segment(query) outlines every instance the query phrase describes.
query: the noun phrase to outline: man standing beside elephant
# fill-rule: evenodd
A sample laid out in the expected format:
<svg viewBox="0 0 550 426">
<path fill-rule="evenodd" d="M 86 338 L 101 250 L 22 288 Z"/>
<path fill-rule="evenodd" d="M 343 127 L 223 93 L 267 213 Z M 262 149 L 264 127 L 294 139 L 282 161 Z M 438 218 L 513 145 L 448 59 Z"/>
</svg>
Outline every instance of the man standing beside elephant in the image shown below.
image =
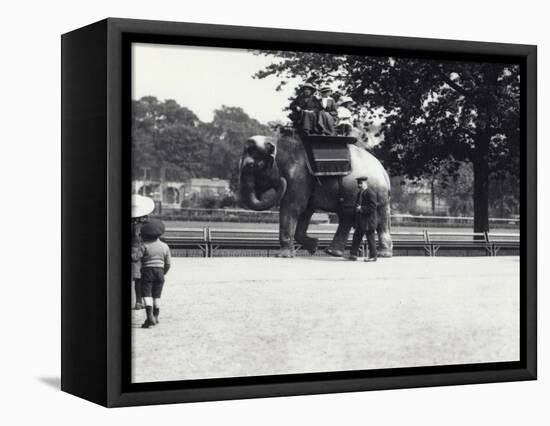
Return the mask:
<svg viewBox="0 0 550 426">
<path fill-rule="evenodd" d="M 377 252 L 375 236 L 375 232 L 377 224 L 377 208 L 378 206 L 376 193 L 369 188 L 367 181 L 368 177 L 358 177 L 357 179 L 359 190 L 356 203 L 356 211 L 355 228 L 349 260 L 353 261 L 357 260 L 360 246 L 364 235 L 366 234 L 368 250 L 368 257 L 365 261 L 377 261 Z"/>
</svg>

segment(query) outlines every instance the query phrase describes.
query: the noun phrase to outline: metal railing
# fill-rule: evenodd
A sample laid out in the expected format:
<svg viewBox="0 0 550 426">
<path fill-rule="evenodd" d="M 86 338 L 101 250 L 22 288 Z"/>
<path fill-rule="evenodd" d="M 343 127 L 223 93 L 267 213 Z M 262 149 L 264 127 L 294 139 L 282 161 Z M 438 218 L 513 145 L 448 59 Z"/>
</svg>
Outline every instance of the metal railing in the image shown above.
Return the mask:
<svg viewBox="0 0 550 426">
<path fill-rule="evenodd" d="M 279 230 L 243 229 L 221 229 L 213 227 L 201 228 L 168 228 L 163 238 L 172 250 L 197 250 L 201 257 L 214 257 L 219 254 L 221 250 L 246 250 L 251 249 L 266 250 L 268 257 L 272 251 L 279 250 Z M 496 256 L 502 251 L 518 251 L 520 247 L 520 234 L 513 233 L 435 232 L 424 229 L 423 230 L 403 232 L 391 232 L 394 250 L 402 250 L 406 251 L 413 250 L 421 251 L 425 256 L 436 256 L 442 251 L 457 250 L 482 252 L 488 256 Z M 334 234 L 334 230 L 312 230 L 307 235 L 318 239 L 321 250 L 329 246 Z M 352 233 L 347 242 L 351 243 Z M 362 249 L 366 249 L 364 241 Z M 302 248 L 297 244 L 296 249 Z"/>
<path fill-rule="evenodd" d="M 236 208 L 172 208 L 164 206 L 159 217 L 166 220 L 201 221 L 201 220 L 225 222 L 241 222 L 245 223 L 256 222 L 264 222 L 277 223 L 279 219 L 279 213 L 277 210 L 267 211 L 254 211 Z M 473 227 L 474 218 L 466 216 L 431 216 L 404 214 L 395 213 L 391 215 L 392 224 L 397 225 L 410 225 L 426 227 L 435 226 L 456 226 Z M 489 224 L 493 227 L 518 229 L 520 225 L 520 218 L 489 218 Z M 337 223 L 337 215 L 334 213 L 318 213 L 317 220 L 333 223 Z"/>
</svg>

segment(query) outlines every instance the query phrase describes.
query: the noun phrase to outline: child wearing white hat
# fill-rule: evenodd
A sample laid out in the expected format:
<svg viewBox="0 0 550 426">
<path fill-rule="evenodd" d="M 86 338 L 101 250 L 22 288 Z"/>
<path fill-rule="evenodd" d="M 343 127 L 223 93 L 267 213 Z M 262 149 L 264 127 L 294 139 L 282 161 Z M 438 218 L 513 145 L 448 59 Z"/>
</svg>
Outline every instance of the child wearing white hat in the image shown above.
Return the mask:
<svg viewBox="0 0 550 426">
<path fill-rule="evenodd" d="M 340 99 L 339 106 L 337 109 L 338 125 L 338 130 L 341 135 L 345 136 L 349 136 L 353 129 L 353 115 L 350 109 L 355 103 L 351 97 L 345 96 Z"/>
<path fill-rule="evenodd" d="M 133 194 L 131 200 L 132 232 L 131 252 L 132 270 L 132 282 L 135 293 L 135 304 L 134 309 L 143 309 L 144 303 L 141 285 L 141 260 L 144 254 L 144 245 L 141 236 L 141 227 L 143 222 L 147 220 L 147 216 L 154 211 L 155 206 L 154 201 L 150 198 L 142 196 L 137 194 Z"/>
</svg>

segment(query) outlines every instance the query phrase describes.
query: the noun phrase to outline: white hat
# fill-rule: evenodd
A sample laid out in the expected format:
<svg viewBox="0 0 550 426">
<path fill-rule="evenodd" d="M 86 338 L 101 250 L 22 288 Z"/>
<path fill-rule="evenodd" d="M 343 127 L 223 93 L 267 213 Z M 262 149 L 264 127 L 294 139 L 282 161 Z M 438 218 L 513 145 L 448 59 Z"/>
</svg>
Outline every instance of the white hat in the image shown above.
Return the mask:
<svg viewBox="0 0 550 426">
<path fill-rule="evenodd" d="M 340 100 L 340 104 L 350 103 L 355 104 L 355 102 L 351 97 L 347 96 L 343 96 Z"/>
<path fill-rule="evenodd" d="M 154 211 L 155 205 L 153 199 L 143 196 L 137 194 L 133 194 L 131 200 L 131 214 L 132 218 L 135 218 L 149 215 L 150 213 Z"/>
</svg>

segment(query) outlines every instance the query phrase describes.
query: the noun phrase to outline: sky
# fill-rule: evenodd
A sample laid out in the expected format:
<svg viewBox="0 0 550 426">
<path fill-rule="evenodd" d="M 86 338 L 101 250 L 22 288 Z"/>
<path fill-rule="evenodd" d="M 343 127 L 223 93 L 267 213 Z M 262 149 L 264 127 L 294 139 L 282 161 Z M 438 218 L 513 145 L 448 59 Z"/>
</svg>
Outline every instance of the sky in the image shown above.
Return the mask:
<svg viewBox="0 0 550 426">
<path fill-rule="evenodd" d="M 155 96 L 160 100 L 173 99 L 181 105 L 193 111 L 201 121 L 208 122 L 212 120 L 214 110 L 219 109 L 222 105 L 242 107 L 247 114 L 263 123 L 276 120 L 287 121 L 287 113 L 282 109 L 289 104 L 288 98 L 294 94 L 294 88 L 301 82 L 297 79 L 288 83 L 281 92 L 274 91 L 280 80 L 275 77 L 269 77 L 261 80 L 253 79 L 252 75 L 276 59 L 263 56 L 258 56 L 245 49 L 240 49 L 134 43 L 132 47 L 132 99 L 138 99 L 144 96 Z"/>
</svg>

